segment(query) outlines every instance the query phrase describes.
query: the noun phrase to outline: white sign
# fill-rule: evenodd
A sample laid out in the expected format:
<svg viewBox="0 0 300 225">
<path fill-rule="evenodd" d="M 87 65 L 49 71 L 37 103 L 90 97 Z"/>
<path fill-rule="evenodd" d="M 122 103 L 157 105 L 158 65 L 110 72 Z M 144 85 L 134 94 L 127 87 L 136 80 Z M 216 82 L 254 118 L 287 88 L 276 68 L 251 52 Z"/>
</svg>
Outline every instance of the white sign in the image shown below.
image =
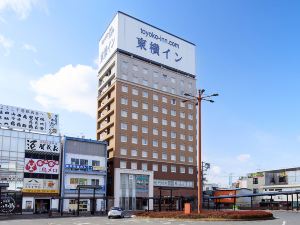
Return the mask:
<svg viewBox="0 0 300 225">
<path fill-rule="evenodd" d="M 195 75 L 195 45 L 186 41 L 138 20 L 120 12 L 119 11 L 102 37 L 99 43 L 99 51 L 100 69 L 102 67 L 116 50 L 117 48 L 125 51 L 142 57 L 190 74 Z"/>
<path fill-rule="evenodd" d="M 34 131 L 42 133 L 51 134 L 59 134 L 59 118 L 57 114 L 32 110 L 16 107 L 5 105 L 0 104 L 0 127 L 13 128 Z"/>
<path fill-rule="evenodd" d="M 42 193 L 58 193 L 58 186 L 59 188 L 58 182 L 59 184 L 58 180 L 46 179 L 27 178 L 24 178 L 24 184 L 22 192 Z"/>
<path fill-rule="evenodd" d="M 53 142 L 44 140 L 32 139 L 26 139 L 26 151 L 32 151 L 47 152 L 56 153 L 60 153 L 60 143 L 58 142 Z"/>
<path fill-rule="evenodd" d="M 29 173 L 34 173 L 51 174 L 58 174 L 59 172 L 59 161 L 53 160 L 37 159 L 25 158 L 25 161 L 24 172 Z"/>
</svg>

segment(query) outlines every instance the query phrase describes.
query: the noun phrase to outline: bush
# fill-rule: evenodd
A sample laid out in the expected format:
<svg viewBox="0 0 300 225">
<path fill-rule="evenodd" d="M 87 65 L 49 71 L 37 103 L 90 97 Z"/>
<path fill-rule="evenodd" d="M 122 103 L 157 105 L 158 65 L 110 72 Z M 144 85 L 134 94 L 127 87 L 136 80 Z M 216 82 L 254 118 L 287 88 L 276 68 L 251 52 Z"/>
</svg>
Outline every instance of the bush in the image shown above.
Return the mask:
<svg viewBox="0 0 300 225">
<path fill-rule="evenodd" d="M 181 211 L 174 212 L 139 212 L 135 215 L 138 217 L 161 218 L 165 218 L 186 219 L 223 219 L 244 220 L 265 219 L 272 219 L 274 215 L 270 212 L 266 211 L 261 211 L 253 210 L 251 211 L 202 211 L 200 214 L 193 212 L 190 214 L 185 214 Z"/>
</svg>

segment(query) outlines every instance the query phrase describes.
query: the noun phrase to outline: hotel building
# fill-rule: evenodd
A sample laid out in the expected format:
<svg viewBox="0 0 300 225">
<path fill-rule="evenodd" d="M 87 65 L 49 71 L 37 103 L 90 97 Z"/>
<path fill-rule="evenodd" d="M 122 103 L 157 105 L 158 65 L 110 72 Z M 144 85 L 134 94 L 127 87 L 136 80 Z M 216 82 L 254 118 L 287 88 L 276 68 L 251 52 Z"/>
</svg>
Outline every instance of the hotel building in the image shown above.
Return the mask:
<svg viewBox="0 0 300 225">
<path fill-rule="evenodd" d="M 123 13 L 118 12 L 99 42 L 100 66 L 98 76 L 97 140 L 107 141 L 108 167 L 108 196 L 114 196 L 115 206 L 120 206 L 129 210 L 138 210 L 148 208 L 153 209 L 153 201 L 147 202 L 146 198 L 158 197 L 160 193 L 164 196 L 170 196 L 170 188 L 174 196 L 192 197 L 197 195 L 197 185 L 196 112 L 195 104 L 191 102 L 183 102 L 185 93 L 196 95 L 195 62 L 195 45 L 178 37 Z"/>
</svg>

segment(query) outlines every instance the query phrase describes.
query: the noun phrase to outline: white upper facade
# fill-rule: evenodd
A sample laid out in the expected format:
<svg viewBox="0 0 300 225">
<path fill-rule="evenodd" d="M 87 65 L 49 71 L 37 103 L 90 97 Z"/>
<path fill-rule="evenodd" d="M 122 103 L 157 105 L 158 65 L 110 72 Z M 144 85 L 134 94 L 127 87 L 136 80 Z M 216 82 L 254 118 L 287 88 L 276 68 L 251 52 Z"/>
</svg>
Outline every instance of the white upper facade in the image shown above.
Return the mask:
<svg viewBox="0 0 300 225">
<path fill-rule="evenodd" d="M 170 34 L 170 33 L 164 31 L 125 14 L 119 11 L 100 40 L 99 43 L 99 67 L 101 69 L 117 49 L 166 66 L 188 74 L 194 75 L 196 74 L 195 61 L 195 45 L 189 42 Z"/>
</svg>

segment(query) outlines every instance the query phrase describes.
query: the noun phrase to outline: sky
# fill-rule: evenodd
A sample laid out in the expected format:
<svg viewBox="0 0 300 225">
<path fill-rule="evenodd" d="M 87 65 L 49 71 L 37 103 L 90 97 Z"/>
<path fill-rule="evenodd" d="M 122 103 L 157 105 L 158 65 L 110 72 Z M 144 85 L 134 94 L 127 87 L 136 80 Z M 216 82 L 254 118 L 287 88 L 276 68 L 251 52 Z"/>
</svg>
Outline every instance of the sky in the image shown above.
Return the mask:
<svg viewBox="0 0 300 225">
<path fill-rule="evenodd" d="M 197 88 L 204 88 L 208 94 L 217 92 L 220 96 L 216 98 L 213 104 L 203 102 L 202 111 L 202 156 L 205 161 L 211 163 L 211 168 L 208 173 L 208 182 L 227 186 L 231 175 L 234 180 L 250 172 L 300 166 L 297 156 L 300 149 L 300 106 L 299 102 L 300 78 L 300 2 L 295 0 L 284 1 L 276 0 L 177 0 L 153 1 L 125 0 L 91 0 L 87 1 L 55 0 L 0 0 L 0 104 L 4 104 L 57 113 L 59 113 L 61 134 L 72 136 L 83 136 L 96 139 L 96 113 L 98 42 L 117 11 L 122 11 L 196 44 L 196 68 Z"/>
</svg>

